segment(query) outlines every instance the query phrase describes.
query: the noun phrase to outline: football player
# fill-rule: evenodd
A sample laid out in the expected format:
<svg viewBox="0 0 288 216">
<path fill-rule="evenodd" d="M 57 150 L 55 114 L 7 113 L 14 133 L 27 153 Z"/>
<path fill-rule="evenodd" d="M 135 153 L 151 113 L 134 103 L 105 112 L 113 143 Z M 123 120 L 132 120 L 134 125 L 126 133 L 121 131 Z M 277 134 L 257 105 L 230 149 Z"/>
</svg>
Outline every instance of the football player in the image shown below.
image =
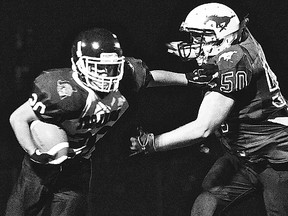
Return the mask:
<svg viewBox="0 0 288 216">
<path fill-rule="evenodd" d="M 257 189 L 262 188 L 267 215 L 288 215 L 288 122 L 287 103 L 281 92 L 277 78 L 267 63 L 263 50 L 246 26 L 248 20 L 246 16 L 241 23 L 238 17 L 232 9 L 222 4 L 216 3 L 207 3 L 199 6 L 190 11 L 179 30 L 189 34 L 189 41 L 174 42 L 169 44 L 169 52 L 176 54 L 186 61 L 195 59 L 202 68 L 186 75 L 187 82 L 203 87 L 204 96 L 195 120 L 174 130 L 158 135 L 141 131 L 140 136 L 131 138 L 131 149 L 134 153 L 150 153 L 178 148 L 195 144 L 215 133 L 227 151 L 215 164 L 208 173 L 203 182 L 203 191 L 195 201 L 191 212 L 193 216 L 213 215 L 217 206 L 223 210 L 239 199 Z M 216 65 L 218 70 L 213 69 Z"/>
<path fill-rule="evenodd" d="M 173 84 L 179 78 L 173 73 L 162 74 L 156 72 L 150 73 L 148 68 L 142 60 L 123 56 L 122 50 L 116 35 L 106 29 L 96 28 L 79 33 L 72 47 L 72 68 L 53 69 L 44 71 L 35 79 L 33 90 L 29 99 L 12 113 L 10 117 L 10 123 L 21 146 L 26 152 L 17 184 L 8 202 L 6 215 L 61 215 L 74 216 L 86 215 L 87 204 L 86 197 L 88 190 L 91 168 L 90 158 L 96 144 L 125 112 L 132 103 L 133 95 L 143 87 L 167 84 Z M 48 152 L 40 152 L 32 138 L 29 127 L 34 120 L 41 120 L 41 121 L 57 125 L 67 133 L 69 144 L 68 158 L 63 162 L 54 160 L 54 156 Z"/>
</svg>

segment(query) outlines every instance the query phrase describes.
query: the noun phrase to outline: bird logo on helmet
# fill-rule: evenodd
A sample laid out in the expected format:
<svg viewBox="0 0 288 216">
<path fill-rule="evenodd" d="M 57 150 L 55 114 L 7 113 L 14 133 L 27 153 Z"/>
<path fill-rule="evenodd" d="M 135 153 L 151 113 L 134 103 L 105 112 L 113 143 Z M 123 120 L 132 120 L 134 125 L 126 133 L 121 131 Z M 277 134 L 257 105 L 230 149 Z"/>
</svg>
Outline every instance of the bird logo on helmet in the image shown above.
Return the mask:
<svg viewBox="0 0 288 216">
<path fill-rule="evenodd" d="M 220 28 L 219 32 L 220 32 L 227 29 L 228 24 L 229 24 L 231 19 L 234 17 L 235 17 L 235 15 L 229 16 L 231 17 L 227 16 L 222 16 L 222 17 L 215 15 L 213 15 L 208 17 L 207 21 L 204 22 L 205 26 L 208 22 L 211 22 L 209 21 L 215 22 L 216 25 L 215 26 L 216 28 Z"/>
</svg>

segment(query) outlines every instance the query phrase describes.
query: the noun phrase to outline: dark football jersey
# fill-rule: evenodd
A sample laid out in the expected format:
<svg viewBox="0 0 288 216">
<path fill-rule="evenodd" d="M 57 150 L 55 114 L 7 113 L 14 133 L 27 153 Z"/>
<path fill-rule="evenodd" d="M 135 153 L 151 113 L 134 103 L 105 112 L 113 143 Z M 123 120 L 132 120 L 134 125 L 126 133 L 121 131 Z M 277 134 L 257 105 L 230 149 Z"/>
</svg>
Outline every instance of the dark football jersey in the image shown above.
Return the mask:
<svg viewBox="0 0 288 216">
<path fill-rule="evenodd" d="M 215 81 L 212 91 L 216 91 L 235 100 L 235 104 L 227 119 L 223 124 L 220 133 L 217 133 L 225 146 L 231 151 L 251 161 L 257 161 L 265 159 L 274 163 L 288 162 L 288 123 L 287 104 L 285 98 L 282 96 L 276 76 L 271 69 L 266 61 L 264 53 L 260 45 L 254 38 L 248 30 L 248 38 L 239 44 L 234 45 L 215 56 L 210 61 L 217 64 L 219 68 L 219 76 Z"/>
<path fill-rule="evenodd" d="M 42 72 L 34 81 L 34 87 L 29 101 L 35 113 L 41 120 L 59 125 L 64 128 L 68 135 L 71 155 L 80 154 L 85 158 L 89 158 L 94 148 L 95 143 L 104 136 L 107 131 L 111 128 L 127 109 L 129 106 L 127 99 L 120 91 L 111 92 L 104 97 L 100 97 L 99 94 L 88 87 L 80 80 L 77 73 L 68 68 L 53 69 Z M 126 63 L 123 79 L 128 79 L 139 83 L 133 85 L 139 87 L 130 90 L 138 91 L 147 81 L 148 68 L 143 65 L 141 61 L 133 58 L 129 58 L 129 63 L 128 68 Z"/>
</svg>

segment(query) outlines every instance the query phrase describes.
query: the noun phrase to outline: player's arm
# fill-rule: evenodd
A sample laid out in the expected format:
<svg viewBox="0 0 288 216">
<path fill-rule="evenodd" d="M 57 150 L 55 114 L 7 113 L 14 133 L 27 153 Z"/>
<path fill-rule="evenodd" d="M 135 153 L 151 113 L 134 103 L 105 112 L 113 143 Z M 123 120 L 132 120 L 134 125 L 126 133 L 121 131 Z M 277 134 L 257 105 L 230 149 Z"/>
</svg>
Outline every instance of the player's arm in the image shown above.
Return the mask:
<svg viewBox="0 0 288 216">
<path fill-rule="evenodd" d="M 144 87 L 149 87 L 166 86 L 177 85 L 181 86 L 190 85 L 200 86 L 201 87 L 209 85 L 210 82 L 217 77 L 218 73 L 218 66 L 214 64 L 203 65 L 199 68 L 187 73 L 175 72 L 164 70 L 150 70 L 145 63 L 141 60 L 130 57 L 125 57 L 125 70 L 123 79 L 120 85 L 120 90 L 125 91 L 126 86 L 129 86 L 129 90 L 137 92 Z"/>
<path fill-rule="evenodd" d="M 214 133 L 217 128 L 223 123 L 233 106 L 234 100 L 221 94 L 217 92 L 207 92 L 200 106 L 197 118 L 193 121 L 176 129 L 166 133 L 156 136 L 155 141 L 156 151 L 161 151 L 173 149 L 187 146 L 192 145 L 201 141 L 209 136 Z"/>
<path fill-rule="evenodd" d="M 11 126 L 20 145 L 30 157 L 31 160 L 37 163 L 43 164 L 47 164 L 50 161 L 54 159 L 54 155 L 44 152 L 40 152 L 36 145 L 34 143 L 30 130 L 30 126 L 31 122 L 32 122 L 39 119 L 34 112 L 31 106 L 29 101 L 27 101 L 19 107 L 11 114 L 9 119 Z"/>
<path fill-rule="evenodd" d="M 218 70 L 219 72 L 218 66 L 214 64 L 205 64 L 200 67 L 190 72 L 185 73 L 181 73 L 163 70 L 154 70 L 150 71 L 151 77 L 152 77 L 148 83 L 147 87 L 163 86 L 176 85 L 183 86 L 188 85 L 192 85 L 200 87 L 204 87 L 210 85 L 210 84 L 214 79 L 218 77 L 219 73 Z"/>
<path fill-rule="evenodd" d="M 12 128 L 19 143 L 24 150 L 30 155 L 34 153 L 36 148 L 30 133 L 30 123 L 33 121 L 38 119 L 29 103 L 29 101 L 27 101 L 15 110 L 11 115 L 9 119 Z"/>
<path fill-rule="evenodd" d="M 234 100 L 231 98 L 223 95 L 222 93 L 214 92 L 207 92 L 201 104 L 199 109 L 197 118 L 193 121 L 171 131 L 155 136 L 152 134 L 142 134 L 142 137 L 133 137 L 130 139 L 132 144 L 131 150 L 137 152 L 137 153 L 142 152 L 164 151 L 183 147 L 192 145 L 197 143 L 201 141 L 209 136 L 215 132 L 215 131 L 221 124 L 226 118 L 232 108 L 234 104 Z"/>
<path fill-rule="evenodd" d="M 184 86 L 188 84 L 188 81 L 184 73 L 179 73 L 163 70 L 153 70 L 151 71 L 150 71 L 152 78 L 149 82 L 147 86 L 148 87 L 166 86 L 171 85 L 180 85 Z"/>
<path fill-rule="evenodd" d="M 129 84 L 128 85 L 126 81 L 126 86 L 129 85 L 129 89 L 134 89 L 132 90 L 138 92 L 141 88 L 146 87 L 164 86 L 173 85 L 187 85 L 188 83 L 187 78 L 186 80 L 185 74 L 181 73 L 179 73 L 163 70 L 155 70 L 151 71 L 145 63 L 140 59 L 136 59 L 132 57 L 127 57 L 125 58 L 125 62 L 124 75 L 123 80 L 127 81 L 131 80 Z M 120 90 L 122 88 L 121 87 L 125 87 L 124 85 L 120 86 Z"/>
<path fill-rule="evenodd" d="M 200 84 L 208 85 L 211 91 L 206 93 L 200 106 L 196 120 L 174 130 L 155 137 L 154 149 L 157 151 L 162 151 L 192 145 L 210 136 L 224 121 L 233 107 L 234 103 L 234 93 L 246 88 L 252 80 L 252 66 L 249 58 L 239 47 L 235 47 L 230 53 L 239 53 L 233 57 L 233 65 L 222 58 L 220 58 L 220 62 L 216 65 L 211 64 L 203 65 L 201 70 L 197 70 L 196 73 L 186 74 L 186 78 L 193 84 Z M 206 77 L 210 77 L 209 79 L 205 81 Z"/>
</svg>

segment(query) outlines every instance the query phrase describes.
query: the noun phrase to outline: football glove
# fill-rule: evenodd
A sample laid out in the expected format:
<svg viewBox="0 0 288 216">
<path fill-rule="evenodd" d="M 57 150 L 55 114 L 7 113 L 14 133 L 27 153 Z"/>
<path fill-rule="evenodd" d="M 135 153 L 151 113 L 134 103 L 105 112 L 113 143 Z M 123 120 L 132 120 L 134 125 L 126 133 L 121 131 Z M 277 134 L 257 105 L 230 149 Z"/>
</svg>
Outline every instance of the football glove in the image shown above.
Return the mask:
<svg viewBox="0 0 288 216">
<path fill-rule="evenodd" d="M 202 68 L 196 69 L 190 73 L 186 73 L 186 77 L 189 85 L 194 85 L 200 87 L 214 87 L 216 84 L 217 83 L 212 81 L 217 78 L 219 75 L 219 70 L 217 65 L 213 64 L 205 64 L 200 67 Z"/>
<path fill-rule="evenodd" d="M 155 144 L 154 134 L 152 133 L 147 133 L 142 130 L 142 128 L 138 128 L 139 136 L 130 138 L 131 143 L 131 147 L 130 145 L 131 152 L 130 156 L 133 156 L 142 153 L 147 154 L 152 153 L 156 151 Z"/>
<path fill-rule="evenodd" d="M 37 148 L 34 153 L 30 156 L 30 158 L 33 162 L 41 164 L 46 164 L 50 161 L 54 159 L 54 156 L 47 153 L 41 153 Z"/>
</svg>

